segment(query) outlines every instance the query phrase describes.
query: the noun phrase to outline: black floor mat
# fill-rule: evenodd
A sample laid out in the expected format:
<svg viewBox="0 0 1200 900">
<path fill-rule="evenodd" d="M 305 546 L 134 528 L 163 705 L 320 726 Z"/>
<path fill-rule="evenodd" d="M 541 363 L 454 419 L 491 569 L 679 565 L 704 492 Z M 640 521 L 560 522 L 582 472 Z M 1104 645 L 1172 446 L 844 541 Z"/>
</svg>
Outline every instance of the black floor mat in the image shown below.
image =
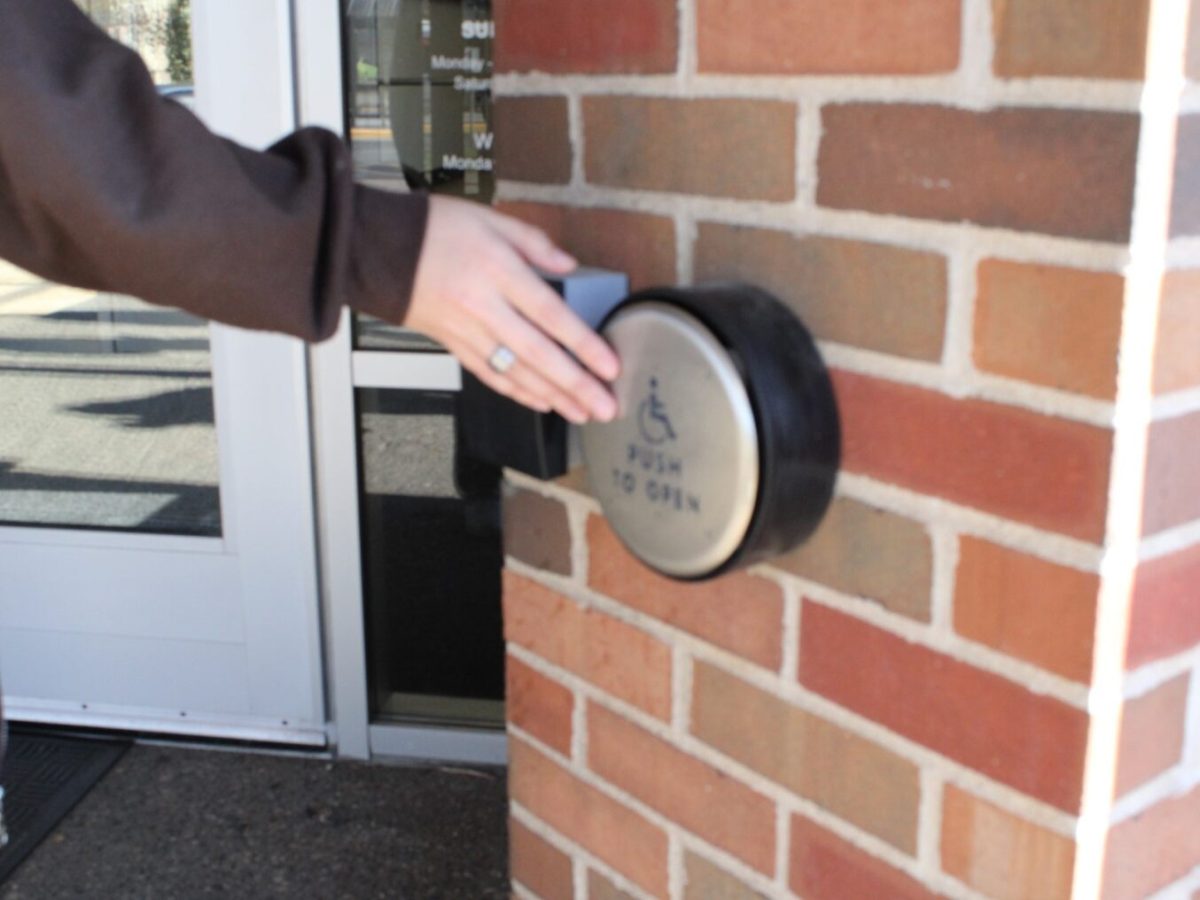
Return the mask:
<svg viewBox="0 0 1200 900">
<path fill-rule="evenodd" d="M 4 820 L 7 826 L 9 842 L 0 852 L 0 882 L 7 878 L 21 862 L 117 761 L 129 746 L 129 741 L 113 739 L 85 739 L 14 729 L 10 730 L 5 759 L 0 767 L 0 783 L 4 788 Z"/>
</svg>

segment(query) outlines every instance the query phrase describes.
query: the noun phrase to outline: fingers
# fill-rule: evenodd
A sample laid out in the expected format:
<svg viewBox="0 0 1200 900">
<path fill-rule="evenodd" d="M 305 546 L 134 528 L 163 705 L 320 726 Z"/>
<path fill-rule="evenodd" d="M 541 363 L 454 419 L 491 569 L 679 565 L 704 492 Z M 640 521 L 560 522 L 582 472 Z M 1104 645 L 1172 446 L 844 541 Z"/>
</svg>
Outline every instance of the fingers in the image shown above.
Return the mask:
<svg viewBox="0 0 1200 900">
<path fill-rule="evenodd" d="M 513 336 L 510 329 L 503 330 L 504 337 L 498 338 L 485 328 L 478 328 L 466 337 L 466 353 L 483 369 L 479 372 L 456 347 L 455 353 L 483 382 L 532 408 L 547 411 L 552 408 L 565 418 L 577 424 L 583 424 L 597 414 L 586 407 L 578 395 L 565 390 L 546 378 L 536 365 L 524 358 L 518 346 L 522 341 Z M 501 342 L 518 356 L 512 368 L 502 374 L 495 372 L 486 360 Z M 521 396 L 531 398 L 534 402 L 523 400 Z"/>
<path fill-rule="evenodd" d="M 576 260 L 556 245 L 542 230 L 510 217 L 491 210 L 491 224 L 531 265 L 559 274 L 569 272 L 577 266 Z"/>
</svg>

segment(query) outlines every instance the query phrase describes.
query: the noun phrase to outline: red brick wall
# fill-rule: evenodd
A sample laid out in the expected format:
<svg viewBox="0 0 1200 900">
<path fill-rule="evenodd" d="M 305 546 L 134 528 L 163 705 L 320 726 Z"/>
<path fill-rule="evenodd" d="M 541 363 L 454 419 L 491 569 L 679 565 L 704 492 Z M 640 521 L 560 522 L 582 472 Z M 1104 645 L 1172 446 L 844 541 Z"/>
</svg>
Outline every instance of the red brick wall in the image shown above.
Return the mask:
<svg viewBox="0 0 1200 900">
<path fill-rule="evenodd" d="M 514 476 L 505 529 L 514 892 L 524 897 L 1065 897 L 1082 890 L 1134 898 L 1175 884 L 1182 897 L 1200 888 L 1200 371 L 1200 195 L 1184 162 L 1156 220 L 1138 171 L 1171 171 L 1139 110 L 1149 30 L 1148 2 L 1045 0 L 497 0 L 499 205 L 543 226 L 586 262 L 629 271 L 635 287 L 741 277 L 774 290 L 811 325 L 834 372 L 845 432 L 845 468 L 831 512 L 810 544 L 769 564 L 698 586 L 667 582 L 636 564 L 606 526 L 580 472 L 549 486 Z M 1200 117 L 1180 128 L 1178 159 L 1200 156 Z M 1166 279 L 1133 274 L 1168 265 Z"/>
</svg>

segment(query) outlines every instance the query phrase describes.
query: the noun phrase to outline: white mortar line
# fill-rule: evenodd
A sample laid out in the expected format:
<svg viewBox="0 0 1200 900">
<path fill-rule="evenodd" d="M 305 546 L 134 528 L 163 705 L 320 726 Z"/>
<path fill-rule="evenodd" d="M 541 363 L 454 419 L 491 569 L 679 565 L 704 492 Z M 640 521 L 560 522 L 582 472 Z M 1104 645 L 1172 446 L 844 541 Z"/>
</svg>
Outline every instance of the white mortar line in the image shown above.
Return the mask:
<svg viewBox="0 0 1200 900">
<path fill-rule="evenodd" d="M 1143 563 L 1190 549 L 1200 543 L 1200 520 L 1162 531 L 1142 540 L 1139 553 L 1139 560 Z"/>
<path fill-rule="evenodd" d="M 588 751 L 587 708 L 587 700 L 585 694 L 577 690 L 572 690 L 572 707 L 571 722 L 572 730 L 570 748 L 570 755 L 572 760 L 581 765 L 586 764 Z"/>
<path fill-rule="evenodd" d="M 690 656 L 683 647 L 676 645 L 671 647 L 672 655 L 672 695 L 671 724 L 672 730 L 678 734 L 686 734 L 689 730 L 693 688 L 693 669 Z"/>
<path fill-rule="evenodd" d="M 988 227 L 964 222 L 947 222 L 852 210 L 835 210 L 796 202 L 778 203 L 591 185 L 544 185 L 500 179 L 497 196 L 503 200 L 520 200 L 651 213 L 663 215 L 683 206 L 697 219 L 727 224 L 771 228 L 822 237 L 838 237 L 944 254 L 945 248 L 961 241 L 978 248 L 981 257 L 996 256 L 1018 262 L 1039 263 L 1118 273 L 1128 264 L 1128 249 L 1123 245 Z"/>
<path fill-rule="evenodd" d="M 1124 681 L 1123 696 L 1126 701 L 1138 698 L 1191 670 L 1200 670 L 1200 646 L 1196 646 L 1173 656 L 1146 664 L 1127 674 Z M 1200 699 L 1193 692 L 1192 699 Z"/>
<path fill-rule="evenodd" d="M 794 682 L 798 678 L 801 617 L 800 613 L 802 602 L 796 585 L 788 580 L 773 577 L 782 587 L 784 598 L 783 626 L 781 638 L 783 642 L 780 672 L 783 682 Z M 771 575 L 777 576 L 778 572 Z"/>
<path fill-rule="evenodd" d="M 521 804 L 514 800 L 510 802 L 510 811 L 513 817 L 532 832 L 557 849 L 572 858 L 573 862 L 581 862 L 605 875 L 621 889 L 641 900 L 661 900 L 643 890 L 593 854 L 588 849 L 566 837 Z M 586 897 L 586 871 L 583 876 L 584 892 L 577 895 L 581 897 Z M 534 746 L 539 746 L 535 740 L 531 739 L 527 742 Z M 579 891 L 579 882 L 575 881 L 576 890 Z"/>
<path fill-rule="evenodd" d="M 782 887 L 786 888 L 789 882 L 790 866 L 791 832 L 791 814 L 783 804 L 776 804 L 776 852 L 775 881 Z"/>
<path fill-rule="evenodd" d="M 1111 824 L 1114 826 L 1146 811 L 1164 801 L 1179 797 L 1200 786 L 1200 768 L 1180 763 L 1146 783 L 1123 796 L 1113 804 L 1111 812 Z"/>
<path fill-rule="evenodd" d="M 1147 900 L 1191 900 L 1200 889 L 1200 865 L 1187 875 L 1175 883 L 1150 896 Z"/>
<path fill-rule="evenodd" d="M 926 874 L 925 879 L 942 871 L 940 850 L 942 823 L 942 810 L 945 784 L 937 774 L 929 769 L 921 769 L 920 774 L 920 801 L 918 813 L 917 856 L 920 867 Z"/>
<path fill-rule="evenodd" d="M 585 183 L 585 157 L 586 147 L 584 129 L 584 119 L 582 109 L 582 101 L 578 93 L 567 94 L 568 114 L 568 133 L 572 154 L 570 186 L 577 189 Z"/>
<path fill-rule="evenodd" d="M 1113 453 L 1107 511 L 1106 545 L 1098 603 L 1092 684 L 1092 719 L 1089 731 L 1072 897 L 1078 900 L 1098 896 L 1102 882 L 1104 850 L 1112 811 L 1112 786 L 1115 782 L 1124 681 L 1124 659 L 1129 630 L 1129 606 L 1141 543 L 1141 514 L 1145 487 L 1146 433 L 1151 417 L 1153 357 L 1170 216 L 1176 128 L 1186 38 L 1187 0 L 1150 0 L 1146 78 L 1139 105 L 1141 116 L 1132 223 L 1121 335 Z"/>
<path fill-rule="evenodd" d="M 933 565 L 932 574 L 930 629 L 936 634 L 942 635 L 944 640 L 951 641 L 954 633 L 953 624 L 954 589 L 960 552 L 958 535 L 950 527 L 937 523 L 928 526 L 931 539 Z"/>
<path fill-rule="evenodd" d="M 686 95 L 690 94 L 698 69 L 698 48 L 697 44 L 698 18 L 694 0 L 677 0 L 678 47 L 677 78 L 680 91 Z"/>
<path fill-rule="evenodd" d="M 572 879 L 574 896 L 575 900 L 590 900 L 590 889 L 588 875 L 588 868 L 583 858 L 578 855 L 572 855 L 571 859 L 572 865 Z"/>
<path fill-rule="evenodd" d="M 823 120 L 819 103 L 807 97 L 803 97 L 798 100 L 798 136 L 796 150 L 796 194 L 795 203 L 799 208 L 807 210 L 817 210 L 818 169 L 820 144 L 823 134 Z"/>
<path fill-rule="evenodd" d="M 1160 395 L 1154 401 L 1152 411 L 1152 417 L 1156 422 L 1200 412 L 1200 387 Z"/>
<path fill-rule="evenodd" d="M 672 900 L 684 900 L 683 895 L 686 884 L 683 846 L 680 828 L 671 826 L 668 830 L 668 897 Z"/>
<path fill-rule="evenodd" d="M 1166 261 L 1168 271 L 1188 270 L 1200 267 L 1200 236 L 1185 236 L 1173 238 L 1169 241 L 1167 250 Z"/>
<path fill-rule="evenodd" d="M 972 358 L 975 305 L 977 289 L 977 268 L 980 258 L 980 253 L 961 237 L 949 254 L 947 262 L 947 303 L 942 364 L 944 370 L 943 377 L 949 385 L 963 385 L 963 389 L 976 375 Z"/>
<path fill-rule="evenodd" d="M 959 74 L 964 96 L 981 101 L 991 93 L 995 80 L 993 76 L 994 45 L 991 0 L 965 0 L 961 5 L 961 29 Z"/>
<path fill-rule="evenodd" d="M 920 769 L 933 771 L 943 782 L 952 783 L 1019 817 L 1066 837 L 1073 837 L 1076 818 L 1064 812 L 885 728 L 880 724 L 799 687 L 764 682 L 761 671 L 740 671 L 725 660 L 705 657 L 701 650 L 697 657 L 807 713 L 815 715 L 912 763 Z M 519 647 L 511 645 L 508 650 L 526 664 L 586 695 L 588 699 L 616 713 L 708 765 L 731 774 L 753 789 L 792 810 L 818 808 L 815 803 L 799 797 L 784 787 L 690 734 L 676 735 L 660 721 L 579 677 Z M 831 813 L 823 811 L 825 818 L 837 818 Z M 857 829 L 852 825 L 844 822 L 842 828 Z"/>
<path fill-rule="evenodd" d="M 1089 543 L 1015 522 L 941 499 L 882 482 L 866 476 L 842 472 L 838 478 L 838 493 L 928 525 L 945 525 L 960 533 L 983 538 L 1003 546 L 1055 563 L 1091 573 L 1099 572 L 1101 548 Z"/>
<path fill-rule="evenodd" d="M 601 96 L 635 96 L 685 100 L 723 98 L 772 100 L 809 97 L 821 103 L 843 103 L 932 104 L 974 111 L 1005 107 L 1061 109 L 1136 114 L 1140 91 L 1139 82 L 1100 79 L 1044 78 L 1002 80 L 961 71 L 952 74 L 903 76 L 690 74 L 626 75 L 526 73 L 502 73 L 493 77 L 494 90 L 498 96 L 554 95 L 572 91 Z"/>
<path fill-rule="evenodd" d="M 544 900 L 539 896 L 528 889 L 514 877 L 511 881 L 510 885 L 513 891 L 513 895 L 521 900 Z"/>
<path fill-rule="evenodd" d="M 676 282 L 680 285 L 688 285 L 694 283 L 694 249 L 698 234 L 698 223 L 685 211 L 677 211 L 673 217 L 674 221 L 676 257 Z"/>
</svg>

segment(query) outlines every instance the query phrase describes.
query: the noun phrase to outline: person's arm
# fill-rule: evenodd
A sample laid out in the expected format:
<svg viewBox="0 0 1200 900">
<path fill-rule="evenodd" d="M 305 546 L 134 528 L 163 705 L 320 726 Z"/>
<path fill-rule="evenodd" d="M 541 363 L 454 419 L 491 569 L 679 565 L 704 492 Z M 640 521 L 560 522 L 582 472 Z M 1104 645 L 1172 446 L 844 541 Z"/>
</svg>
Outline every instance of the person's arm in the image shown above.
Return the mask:
<svg viewBox="0 0 1200 900">
<path fill-rule="evenodd" d="M 616 404 L 599 379 L 612 380 L 619 367 L 613 352 L 565 306 L 529 266 L 564 272 L 575 264 L 539 231 L 489 209 L 451 199 L 386 193 L 355 185 L 349 151 L 339 137 L 321 129 L 303 129 L 262 153 L 216 137 L 185 109 L 159 97 L 140 58 L 102 33 L 68 0 L 0 0 L 0 256 L 47 278 L 82 287 L 126 293 L 235 325 L 320 339 L 334 332 L 343 306 L 423 331 L 446 345 L 463 364 L 493 388 L 537 409 L 555 409 L 573 421 L 613 416 Z M 502 373 L 487 364 L 499 345 L 514 351 L 517 363 Z"/>
<path fill-rule="evenodd" d="M 400 196 L 356 188 L 346 146 L 333 134 L 313 128 L 297 132 L 266 152 L 255 152 L 215 136 L 179 104 L 160 98 L 139 56 L 101 33 L 69 0 L 0 0 L 0 256 L 47 278 L 83 287 L 124 292 L 235 325 L 276 330 L 315 340 L 333 332 L 342 304 L 397 322 L 403 317 L 423 236 L 428 201 L 421 195 Z"/>
</svg>

